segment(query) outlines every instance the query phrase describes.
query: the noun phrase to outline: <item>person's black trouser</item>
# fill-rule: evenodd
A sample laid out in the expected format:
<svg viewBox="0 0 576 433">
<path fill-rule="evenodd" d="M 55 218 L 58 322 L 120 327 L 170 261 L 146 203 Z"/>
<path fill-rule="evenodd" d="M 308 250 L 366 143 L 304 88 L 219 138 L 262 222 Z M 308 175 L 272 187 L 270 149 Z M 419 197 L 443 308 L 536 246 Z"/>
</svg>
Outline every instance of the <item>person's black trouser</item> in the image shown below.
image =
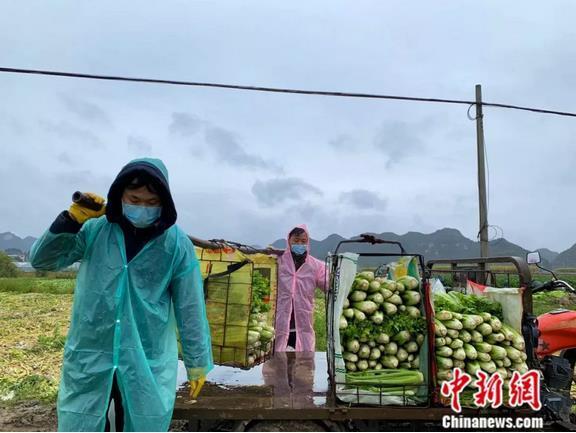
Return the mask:
<svg viewBox="0 0 576 433">
<path fill-rule="evenodd" d="M 289 327 L 290 331 L 289 332 L 289 336 L 287 346 L 289 346 L 295 349 L 296 347 L 296 335 L 295 324 L 294 309 L 292 309 L 290 323 Z"/>
<path fill-rule="evenodd" d="M 122 397 L 118 386 L 116 374 L 114 374 L 112 388 L 106 413 L 106 422 L 105 431 L 110 433 L 110 421 L 108 417 L 108 412 L 112 399 L 114 400 L 115 422 L 115 432 L 122 432 L 124 425 L 124 410 L 122 404 Z"/>
<path fill-rule="evenodd" d="M 295 349 L 296 347 L 296 333 L 295 331 L 291 331 L 289 334 L 289 336 L 287 346 L 289 346 Z"/>
</svg>

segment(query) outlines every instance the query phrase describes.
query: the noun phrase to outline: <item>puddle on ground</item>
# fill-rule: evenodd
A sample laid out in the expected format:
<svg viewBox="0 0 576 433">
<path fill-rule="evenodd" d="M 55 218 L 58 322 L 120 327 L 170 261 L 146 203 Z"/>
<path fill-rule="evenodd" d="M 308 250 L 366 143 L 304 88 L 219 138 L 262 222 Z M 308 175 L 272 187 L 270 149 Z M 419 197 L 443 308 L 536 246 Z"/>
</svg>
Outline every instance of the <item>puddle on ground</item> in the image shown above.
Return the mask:
<svg viewBox="0 0 576 433">
<path fill-rule="evenodd" d="M 325 406 L 327 402 L 328 384 L 326 353 L 286 352 L 279 352 L 263 364 L 259 365 L 248 370 L 223 366 L 216 366 L 208 375 L 199 400 L 201 406 L 207 405 L 221 407 L 230 406 L 230 399 L 237 399 L 237 407 L 256 402 L 253 398 L 261 399 L 260 404 L 276 407 L 298 407 Z M 186 399 L 186 370 L 182 361 L 179 361 L 178 388 L 181 399 Z M 244 397 L 250 397 L 250 401 L 242 401 Z"/>
</svg>

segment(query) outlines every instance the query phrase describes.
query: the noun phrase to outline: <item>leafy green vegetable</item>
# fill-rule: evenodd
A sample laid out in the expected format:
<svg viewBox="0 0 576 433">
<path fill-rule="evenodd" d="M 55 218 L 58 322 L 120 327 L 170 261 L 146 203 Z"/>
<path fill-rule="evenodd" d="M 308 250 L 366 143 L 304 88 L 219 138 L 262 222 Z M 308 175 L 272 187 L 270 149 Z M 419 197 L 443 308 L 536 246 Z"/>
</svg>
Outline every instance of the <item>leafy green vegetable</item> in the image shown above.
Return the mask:
<svg viewBox="0 0 576 433">
<path fill-rule="evenodd" d="M 354 363 L 358 361 L 359 360 L 357 355 L 354 353 L 347 352 L 343 352 L 343 358 L 345 361 L 354 362 Z"/>
<path fill-rule="evenodd" d="M 450 347 L 446 346 L 442 346 L 438 348 L 437 347 L 436 354 L 439 356 L 448 358 L 452 356 L 453 355 L 453 351 Z"/>
<path fill-rule="evenodd" d="M 481 369 L 490 374 L 495 373 L 497 368 L 495 363 L 492 361 L 488 361 L 490 362 L 480 362 L 479 364 L 481 368 Z"/>
<path fill-rule="evenodd" d="M 440 370 L 451 369 L 453 368 L 453 361 L 452 359 L 447 357 L 437 356 L 436 361 Z"/>
<path fill-rule="evenodd" d="M 405 349 L 401 348 L 399 348 L 395 356 L 400 361 L 398 362 L 402 362 L 407 361 L 409 354 Z"/>
<path fill-rule="evenodd" d="M 449 329 L 452 329 L 458 331 L 462 329 L 463 329 L 463 327 L 462 322 L 459 321 L 455 319 L 451 319 L 453 320 L 446 321 L 442 323 Z"/>
<path fill-rule="evenodd" d="M 252 281 L 252 305 L 251 312 L 252 314 L 261 312 L 264 313 L 270 311 L 270 306 L 268 299 L 271 293 L 270 284 L 269 280 L 263 276 L 260 272 L 254 270 Z"/>
<path fill-rule="evenodd" d="M 478 358 L 478 353 L 476 349 L 470 344 L 466 344 L 465 343 L 464 348 L 466 354 L 466 358 L 470 360 L 474 360 Z"/>
<path fill-rule="evenodd" d="M 438 320 L 443 321 L 451 320 L 453 319 L 453 315 L 452 312 L 451 312 L 443 310 L 436 312 L 435 316 Z"/>
<path fill-rule="evenodd" d="M 360 302 L 365 300 L 367 296 L 367 293 L 363 291 L 357 290 L 356 290 L 349 295 L 349 299 L 354 302 Z"/>
<path fill-rule="evenodd" d="M 402 331 L 407 331 L 411 334 L 414 335 L 425 332 L 427 325 L 426 319 L 423 317 L 414 317 L 408 312 L 397 313 L 394 317 L 387 317 L 385 321 L 381 325 L 381 331 L 389 335 L 395 335 Z"/>
<path fill-rule="evenodd" d="M 475 361 L 467 363 L 466 368 L 466 372 L 471 375 L 475 377 L 477 372 L 481 370 L 480 364 L 478 362 Z"/>
<path fill-rule="evenodd" d="M 451 380 L 452 378 L 452 370 L 446 369 L 439 369 L 437 372 L 437 377 L 439 381 Z"/>
<path fill-rule="evenodd" d="M 489 353 L 485 353 L 483 352 L 477 351 L 477 357 L 478 361 L 483 362 L 487 362 L 491 360 Z"/>
<path fill-rule="evenodd" d="M 419 347 L 418 343 L 414 341 L 411 341 L 407 343 L 404 346 L 407 352 L 413 354 L 413 353 L 417 353 L 419 351 Z"/>
<path fill-rule="evenodd" d="M 469 343 L 472 339 L 472 334 L 468 331 L 464 329 L 459 332 L 459 339 L 463 341 L 465 343 Z"/>
<path fill-rule="evenodd" d="M 396 355 L 398 351 L 398 347 L 397 343 L 393 342 L 391 342 L 387 344 L 384 351 L 386 355 Z"/>
<path fill-rule="evenodd" d="M 366 320 L 349 322 L 348 327 L 341 331 L 341 336 L 347 339 L 366 337 L 383 333 L 387 335 L 395 335 L 402 331 L 407 331 L 413 335 L 425 332 L 427 321 L 422 317 L 414 318 L 408 312 L 403 312 L 391 317 L 386 316 L 381 324 L 376 324 L 371 321 Z"/>
<path fill-rule="evenodd" d="M 457 313 L 468 314 L 473 314 L 488 313 L 496 317 L 501 320 L 503 320 L 502 304 L 482 296 L 472 295 L 473 294 L 467 295 L 456 291 L 452 291 L 445 294 L 434 294 L 434 304 L 435 310 L 439 311 L 444 310 Z"/>
<path fill-rule="evenodd" d="M 444 326 L 442 322 L 436 319 L 434 319 L 435 331 L 435 335 L 438 337 L 445 337 L 447 334 L 447 328 Z"/>
<path fill-rule="evenodd" d="M 450 292 L 448 293 L 438 293 L 434 295 L 434 307 L 435 311 L 440 311 L 457 312 L 461 311 L 462 306 L 459 301 L 450 296 L 450 294 L 455 292 Z"/>
<path fill-rule="evenodd" d="M 464 342 L 462 340 L 458 339 L 454 339 L 450 344 L 449 347 L 454 350 L 461 348 L 464 346 Z"/>
<path fill-rule="evenodd" d="M 453 360 L 457 360 L 464 361 L 466 358 L 466 353 L 464 349 L 463 348 L 459 348 L 455 350 L 452 356 L 455 359 Z"/>
</svg>

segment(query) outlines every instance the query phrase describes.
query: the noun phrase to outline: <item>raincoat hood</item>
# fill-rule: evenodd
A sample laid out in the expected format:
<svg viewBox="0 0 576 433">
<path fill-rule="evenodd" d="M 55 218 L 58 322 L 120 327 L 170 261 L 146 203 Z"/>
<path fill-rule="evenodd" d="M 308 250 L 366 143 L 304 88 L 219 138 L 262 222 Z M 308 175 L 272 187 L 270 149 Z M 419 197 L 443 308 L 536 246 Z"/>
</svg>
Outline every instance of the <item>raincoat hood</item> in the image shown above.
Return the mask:
<svg viewBox="0 0 576 433">
<path fill-rule="evenodd" d="M 154 225 L 156 230 L 163 231 L 174 225 L 177 219 L 177 212 L 170 191 L 168 177 L 168 172 L 163 162 L 159 159 L 145 158 L 142 158 L 133 160 L 123 167 L 112 184 L 108 193 L 107 201 L 106 216 L 109 222 L 114 223 L 121 223 L 126 220 L 123 215 L 121 198 L 126 187 L 133 179 L 139 175 L 144 174 L 151 176 L 162 202 L 162 212 L 160 217 Z"/>
<path fill-rule="evenodd" d="M 288 233 L 286 237 L 286 246 L 285 253 L 283 254 L 287 254 L 291 255 L 292 254 L 290 245 L 289 240 L 290 236 L 290 232 L 296 228 L 303 229 L 307 235 L 307 249 L 306 256 L 310 256 L 310 236 L 306 225 L 305 224 L 301 224 L 301 225 L 294 226 Z"/>
</svg>

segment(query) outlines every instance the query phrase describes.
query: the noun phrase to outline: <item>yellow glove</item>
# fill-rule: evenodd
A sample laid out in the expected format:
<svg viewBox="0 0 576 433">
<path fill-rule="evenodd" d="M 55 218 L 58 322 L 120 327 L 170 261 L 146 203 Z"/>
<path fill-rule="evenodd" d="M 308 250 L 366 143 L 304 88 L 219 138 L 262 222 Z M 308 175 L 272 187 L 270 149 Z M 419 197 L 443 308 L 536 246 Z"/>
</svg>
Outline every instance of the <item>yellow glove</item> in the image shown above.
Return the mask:
<svg viewBox="0 0 576 433">
<path fill-rule="evenodd" d="M 190 389 L 190 398 L 191 400 L 195 400 L 199 394 L 205 382 L 206 378 L 205 376 L 200 376 L 198 379 L 189 381 Z"/>
<path fill-rule="evenodd" d="M 97 194 L 88 192 L 89 193 L 83 193 L 90 198 L 95 202 L 102 205 L 101 209 L 97 211 L 87 208 L 78 203 L 73 203 L 70 207 L 68 211 L 71 218 L 82 225 L 86 220 L 93 218 L 97 218 L 105 214 L 106 208 L 104 204 L 105 203 L 105 199 Z"/>
</svg>

